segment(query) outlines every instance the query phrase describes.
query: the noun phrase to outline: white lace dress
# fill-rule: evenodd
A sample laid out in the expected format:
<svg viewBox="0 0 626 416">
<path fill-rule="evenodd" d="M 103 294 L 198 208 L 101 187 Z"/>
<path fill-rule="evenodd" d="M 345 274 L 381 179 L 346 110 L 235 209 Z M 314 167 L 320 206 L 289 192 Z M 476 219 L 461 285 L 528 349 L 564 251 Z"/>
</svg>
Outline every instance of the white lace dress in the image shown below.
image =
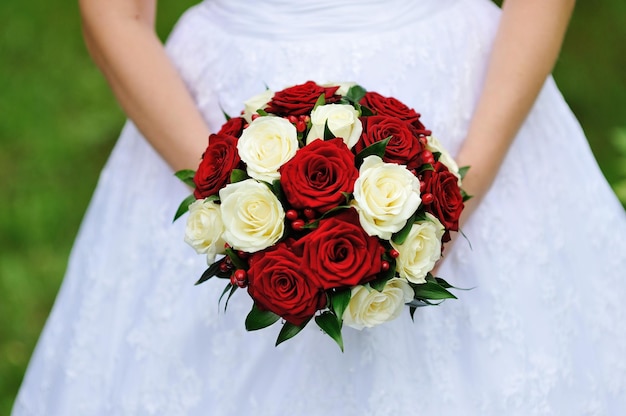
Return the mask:
<svg viewBox="0 0 626 416">
<path fill-rule="evenodd" d="M 440 274 L 458 286 L 475 288 L 438 307 L 418 309 L 414 324 L 407 313 L 391 323 L 369 330 L 344 329 L 345 354 L 313 324 L 292 340 L 274 348 L 278 327 L 248 334 L 242 323 L 251 303 L 243 292 L 235 294 L 225 315 L 216 305 L 224 281 L 210 281 L 198 287 L 192 285 L 207 265 L 182 241 L 184 221 L 172 224 L 172 216 L 187 190 L 129 122 L 106 165 L 77 239 L 64 283 L 33 357 L 14 408 L 14 415 L 482 415 L 618 415 L 626 409 L 626 217 L 600 172 L 579 126 L 550 78 L 515 141 L 489 194 L 464 229 L 472 248 L 461 238 L 448 252 Z M 422 120 L 455 154 L 464 136 L 480 87 L 500 11 L 487 0 L 266 0 L 206 0 L 183 15 L 168 43 L 168 50 L 214 132 L 224 122 L 220 107 L 237 115 L 244 100 L 270 86 L 273 90 L 305 81 L 356 81 L 368 89 L 400 98 L 422 114 Z"/>
</svg>

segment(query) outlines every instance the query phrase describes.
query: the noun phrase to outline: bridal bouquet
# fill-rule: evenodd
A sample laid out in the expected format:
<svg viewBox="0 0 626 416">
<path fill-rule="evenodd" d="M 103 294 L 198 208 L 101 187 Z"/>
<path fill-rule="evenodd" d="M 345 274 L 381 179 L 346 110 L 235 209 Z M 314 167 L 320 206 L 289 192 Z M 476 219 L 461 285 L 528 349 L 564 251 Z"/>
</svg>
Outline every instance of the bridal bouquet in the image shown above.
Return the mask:
<svg viewBox="0 0 626 416">
<path fill-rule="evenodd" d="M 420 115 L 398 100 L 368 91 L 355 84 L 319 85 L 310 81 L 276 92 L 268 90 L 247 101 L 241 116 L 229 118 L 217 134 L 212 134 L 198 169 L 177 172 L 178 177 L 194 188 L 194 192 L 180 206 L 176 218 L 189 211 L 184 240 L 199 253 L 206 255 L 209 266 L 197 283 L 203 282 L 214 276 L 229 279 L 221 299 L 227 294 L 226 304 L 237 288 L 246 288 L 254 302 L 245 322 L 247 330 L 261 329 L 281 320 L 282 324 L 276 345 L 296 335 L 312 319 L 344 349 L 341 332 L 343 324 L 358 329 L 375 326 L 396 318 L 407 305 L 412 318 L 416 308 L 447 298 L 454 298 L 446 281 L 430 274 L 442 254 L 442 244 L 450 239 L 450 232 L 458 230 L 458 221 L 467 196 L 460 187 L 464 172 L 420 121 Z"/>
</svg>

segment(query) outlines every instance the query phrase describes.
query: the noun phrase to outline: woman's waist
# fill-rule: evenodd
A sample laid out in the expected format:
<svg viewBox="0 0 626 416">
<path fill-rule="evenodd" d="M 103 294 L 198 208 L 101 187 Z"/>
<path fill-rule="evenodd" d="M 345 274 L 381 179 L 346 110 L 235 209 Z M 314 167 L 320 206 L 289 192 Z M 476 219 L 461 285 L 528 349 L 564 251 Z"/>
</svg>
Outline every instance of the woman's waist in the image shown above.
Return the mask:
<svg viewBox="0 0 626 416">
<path fill-rule="evenodd" d="M 233 34 L 254 35 L 278 39 L 313 35 L 326 36 L 342 33 L 375 33 L 403 28 L 408 25 L 417 24 L 424 19 L 455 3 L 460 0 L 308 0 L 304 1 L 288 0 L 270 0 L 254 4 L 248 0 L 205 0 L 202 6 L 212 19 Z"/>
</svg>

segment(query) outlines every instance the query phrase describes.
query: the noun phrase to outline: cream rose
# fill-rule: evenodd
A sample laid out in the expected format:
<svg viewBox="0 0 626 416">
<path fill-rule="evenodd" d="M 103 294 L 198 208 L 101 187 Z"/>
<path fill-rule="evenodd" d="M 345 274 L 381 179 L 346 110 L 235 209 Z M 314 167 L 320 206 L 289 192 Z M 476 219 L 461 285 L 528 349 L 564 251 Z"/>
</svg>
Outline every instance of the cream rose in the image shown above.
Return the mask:
<svg viewBox="0 0 626 416">
<path fill-rule="evenodd" d="M 221 215 L 220 206 L 211 201 L 203 199 L 194 201 L 189 207 L 189 215 L 187 219 L 185 231 L 184 241 L 192 247 L 199 254 L 206 254 L 208 264 L 212 264 L 215 260 L 216 254 L 224 254 L 224 241 L 222 237 L 224 230 L 224 226 Z"/>
<path fill-rule="evenodd" d="M 421 203 L 420 192 L 420 181 L 402 165 L 391 163 L 384 163 L 379 156 L 368 156 L 360 167 L 359 176 L 355 183 L 352 204 L 358 211 L 361 225 L 369 235 L 379 237 L 387 240 L 391 238 L 392 233 L 399 231 L 406 223 L 407 219 L 415 212 Z"/>
<path fill-rule="evenodd" d="M 331 82 L 321 85 L 324 87 L 333 87 L 337 86 L 339 87 L 335 93 L 336 94 L 344 96 L 348 93 L 349 89 L 354 86 L 357 85 L 356 82 Z"/>
<path fill-rule="evenodd" d="M 460 188 L 461 184 L 461 177 L 459 173 L 459 168 L 455 160 L 445 148 L 439 141 L 438 139 L 432 136 L 427 136 L 427 142 L 426 149 L 433 153 L 438 152 L 441 154 L 439 158 L 439 162 L 446 166 L 450 172 L 454 174 L 458 179 L 458 184 Z"/>
<path fill-rule="evenodd" d="M 397 318 L 403 310 L 405 304 L 413 299 L 414 293 L 412 289 L 404 279 L 394 278 L 387 282 L 381 293 L 376 290 L 369 287 L 369 285 L 363 286 L 358 285 L 352 288 L 350 301 L 342 316 L 344 324 L 351 327 L 359 330 L 365 327 L 372 327 Z"/>
<path fill-rule="evenodd" d="M 223 239 L 235 249 L 252 253 L 266 248 L 276 243 L 283 236 L 284 226 L 284 211 L 280 202 L 266 185 L 253 179 L 248 179 L 243 181 L 228 185 L 219 191 L 221 203 L 220 210 L 225 228 Z"/>
<path fill-rule="evenodd" d="M 254 119 L 243 132 L 237 144 L 238 153 L 247 166 L 247 172 L 252 178 L 269 182 L 281 178 L 278 169 L 295 155 L 298 149 L 297 129 L 287 120 L 279 117 L 265 116 Z"/>
<path fill-rule="evenodd" d="M 274 91 L 267 89 L 265 91 L 252 97 L 244 102 L 244 113 L 242 116 L 249 124 L 252 120 L 252 115 L 257 114 L 257 110 L 266 108 L 268 103 L 270 102 L 274 95 Z"/>
<path fill-rule="evenodd" d="M 410 282 L 417 284 L 425 283 L 427 273 L 431 271 L 441 256 L 441 239 L 445 231 L 444 227 L 438 219 L 429 213 L 427 213 L 427 220 L 418 222 L 413 225 L 404 243 L 400 245 L 391 241 L 391 245 L 400 253 L 396 261 L 396 270 L 401 277 L 405 278 Z"/>
<path fill-rule="evenodd" d="M 329 130 L 337 137 L 341 137 L 350 150 L 358 141 L 362 132 L 362 124 L 359 118 L 359 113 L 352 105 L 342 104 L 328 104 L 319 106 L 311 112 L 311 122 L 312 126 L 307 137 L 307 144 L 309 144 L 314 140 L 319 139 L 323 139 L 326 122 L 328 122 Z"/>
</svg>

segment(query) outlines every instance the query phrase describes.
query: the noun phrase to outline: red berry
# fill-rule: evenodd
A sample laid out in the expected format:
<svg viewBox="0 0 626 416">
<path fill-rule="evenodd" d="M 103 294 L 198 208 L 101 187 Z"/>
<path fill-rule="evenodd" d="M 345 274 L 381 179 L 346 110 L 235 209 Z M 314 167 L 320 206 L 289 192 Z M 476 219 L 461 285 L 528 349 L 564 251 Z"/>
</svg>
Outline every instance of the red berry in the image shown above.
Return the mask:
<svg viewBox="0 0 626 416">
<path fill-rule="evenodd" d="M 237 251 L 237 256 L 242 259 L 246 259 L 250 256 L 247 252 L 240 250 Z"/>
<path fill-rule="evenodd" d="M 238 287 L 243 288 L 247 286 L 248 282 L 247 277 L 247 272 L 242 269 L 238 269 L 233 273 L 232 277 L 234 277 L 235 283 Z"/>
<path fill-rule="evenodd" d="M 400 253 L 395 249 L 391 249 L 389 252 L 390 257 L 394 258 L 394 259 L 399 257 Z"/>
<path fill-rule="evenodd" d="M 230 268 L 227 263 L 223 262 L 221 262 L 219 267 L 221 272 L 227 272 Z"/>
<path fill-rule="evenodd" d="M 390 263 L 387 261 L 383 260 L 381 263 L 381 267 L 382 271 L 388 271 L 390 267 Z"/>
<path fill-rule="evenodd" d="M 427 138 L 424 136 L 420 136 L 418 140 L 419 140 L 420 144 L 425 147 L 427 144 Z"/>
<path fill-rule="evenodd" d="M 293 124 L 296 124 L 298 122 L 298 118 L 296 116 L 292 115 L 291 115 L 287 117 L 288 121 Z"/>
<path fill-rule="evenodd" d="M 311 219 L 315 218 L 316 214 L 316 213 L 313 209 L 309 208 L 305 208 L 304 210 L 304 214 L 307 219 Z"/>
<path fill-rule="evenodd" d="M 423 162 L 425 163 L 432 164 L 436 163 L 435 162 L 434 158 L 433 153 L 427 150 L 424 150 L 421 154 Z"/>
<path fill-rule="evenodd" d="M 424 205 L 428 205 L 432 203 L 434 201 L 434 197 L 432 193 L 424 193 L 421 197 L 422 201 Z"/>
<path fill-rule="evenodd" d="M 306 123 L 307 123 L 311 120 L 310 116 L 306 115 L 302 116 L 300 116 L 302 120 Z"/>
<path fill-rule="evenodd" d="M 297 219 L 293 221 L 292 221 L 291 225 L 294 230 L 297 231 L 301 231 L 305 225 L 305 221 L 301 219 Z"/>
<path fill-rule="evenodd" d="M 426 182 L 422 181 L 420 181 L 420 193 L 423 193 L 426 187 Z"/>
<path fill-rule="evenodd" d="M 296 126 L 297 131 L 301 133 L 305 131 L 307 126 L 305 122 L 301 120 L 299 121 L 297 121 Z"/>
<path fill-rule="evenodd" d="M 291 209 L 287 211 L 286 211 L 285 215 L 288 220 L 293 221 L 298 219 L 298 214 L 296 210 Z"/>
<path fill-rule="evenodd" d="M 237 282 L 233 273 L 232 275 L 231 273 L 230 280 L 231 285 L 237 285 Z"/>
<path fill-rule="evenodd" d="M 251 120 L 253 120 L 253 121 L 260 117 L 260 115 L 256 113 L 251 115 Z"/>
</svg>

